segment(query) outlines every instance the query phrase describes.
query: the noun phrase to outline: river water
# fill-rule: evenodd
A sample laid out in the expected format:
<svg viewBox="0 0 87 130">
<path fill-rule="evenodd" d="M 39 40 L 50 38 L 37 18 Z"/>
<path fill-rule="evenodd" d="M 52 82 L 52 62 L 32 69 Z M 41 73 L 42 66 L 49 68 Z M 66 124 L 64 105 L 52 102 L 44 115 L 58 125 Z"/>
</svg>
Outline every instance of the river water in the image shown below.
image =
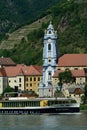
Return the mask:
<svg viewBox="0 0 87 130">
<path fill-rule="evenodd" d="M 87 130 L 87 111 L 81 111 L 80 113 L 76 114 L 62 114 L 54 115 L 50 114 L 34 115 L 0 115 L 0 130 Z"/>
</svg>

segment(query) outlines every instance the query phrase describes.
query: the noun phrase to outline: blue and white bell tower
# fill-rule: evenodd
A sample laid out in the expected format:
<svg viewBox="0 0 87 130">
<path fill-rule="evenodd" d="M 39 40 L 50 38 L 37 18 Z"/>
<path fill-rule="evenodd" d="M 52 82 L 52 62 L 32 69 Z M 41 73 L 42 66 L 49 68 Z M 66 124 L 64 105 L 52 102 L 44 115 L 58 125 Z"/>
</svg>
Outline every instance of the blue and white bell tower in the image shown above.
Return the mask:
<svg viewBox="0 0 87 130">
<path fill-rule="evenodd" d="M 50 94 L 50 90 L 51 90 L 53 86 L 52 85 L 52 77 L 55 71 L 56 71 L 56 67 L 58 56 L 57 40 L 57 34 L 55 30 L 54 32 L 54 28 L 51 22 L 50 23 L 46 31 L 45 32 L 44 37 L 44 41 L 43 56 L 43 75 L 41 88 L 39 90 L 40 95 L 42 96 L 43 94 L 43 89 L 44 91 L 44 96 L 51 96 Z M 41 89 L 42 87 L 42 91 Z"/>
</svg>

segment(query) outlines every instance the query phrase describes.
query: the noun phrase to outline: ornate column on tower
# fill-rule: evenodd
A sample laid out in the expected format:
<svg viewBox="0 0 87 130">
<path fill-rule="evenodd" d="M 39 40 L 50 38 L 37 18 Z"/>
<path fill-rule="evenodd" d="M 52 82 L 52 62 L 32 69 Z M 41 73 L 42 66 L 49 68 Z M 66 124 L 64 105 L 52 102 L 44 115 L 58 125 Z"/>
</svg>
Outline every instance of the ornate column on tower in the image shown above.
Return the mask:
<svg viewBox="0 0 87 130">
<path fill-rule="evenodd" d="M 53 88 L 52 81 L 52 77 L 54 73 L 56 70 L 56 66 L 58 57 L 58 53 L 57 42 L 56 43 L 57 39 L 57 34 L 55 30 L 54 32 L 54 28 L 51 22 L 50 23 L 46 31 L 45 32 L 44 37 L 44 41 L 43 56 L 43 76 L 42 81 L 39 86 L 39 96 L 52 96 L 52 92 L 51 92 Z"/>
</svg>

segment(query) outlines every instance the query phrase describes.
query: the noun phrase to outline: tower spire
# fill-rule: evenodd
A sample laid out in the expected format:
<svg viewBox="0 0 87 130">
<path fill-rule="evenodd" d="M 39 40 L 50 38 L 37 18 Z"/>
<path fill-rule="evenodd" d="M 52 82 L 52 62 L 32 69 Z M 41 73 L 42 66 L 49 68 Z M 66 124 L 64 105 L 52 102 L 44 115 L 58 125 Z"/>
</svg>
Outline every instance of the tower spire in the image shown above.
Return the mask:
<svg viewBox="0 0 87 130">
<path fill-rule="evenodd" d="M 57 36 L 55 30 L 54 32 L 54 28 L 51 21 L 50 22 L 46 31 L 45 32 L 44 37 L 44 41 L 43 56 L 43 80 L 42 78 L 43 88 L 41 85 L 42 89 L 42 90 L 40 89 L 42 92 L 43 90 L 44 89 L 44 96 L 51 96 L 52 94 L 50 93 L 50 89 L 51 91 L 53 86 L 52 83 L 52 77 L 56 69 L 56 62 L 58 57 L 57 53 L 58 55 L 57 49 L 57 45 L 56 40 L 57 42 Z M 39 91 L 40 94 L 43 93 L 43 92 L 40 93 Z M 42 96 L 41 94 L 40 96 Z"/>
<path fill-rule="evenodd" d="M 54 30 L 54 28 L 52 24 L 52 21 L 50 21 L 50 25 L 49 23 L 47 30 L 52 29 Z"/>
</svg>

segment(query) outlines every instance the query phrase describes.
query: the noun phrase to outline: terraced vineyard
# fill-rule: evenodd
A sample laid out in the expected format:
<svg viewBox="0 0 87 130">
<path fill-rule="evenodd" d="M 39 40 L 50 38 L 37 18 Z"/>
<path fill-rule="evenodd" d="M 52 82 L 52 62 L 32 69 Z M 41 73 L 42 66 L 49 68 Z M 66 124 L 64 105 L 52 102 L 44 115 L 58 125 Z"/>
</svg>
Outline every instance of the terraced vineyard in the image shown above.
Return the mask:
<svg viewBox="0 0 87 130">
<path fill-rule="evenodd" d="M 45 17 L 43 17 L 43 18 L 39 20 L 34 22 L 31 24 L 24 26 L 21 28 L 20 28 L 14 32 L 10 34 L 8 34 L 8 39 L 2 41 L 0 47 L 0 49 L 12 49 L 14 46 L 15 45 L 20 43 L 21 39 L 25 37 L 26 41 L 27 39 L 27 37 L 26 36 L 32 31 L 36 29 L 39 29 L 44 21 L 44 23 L 45 23 L 51 20 L 51 16 L 49 15 Z"/>
</svg>

